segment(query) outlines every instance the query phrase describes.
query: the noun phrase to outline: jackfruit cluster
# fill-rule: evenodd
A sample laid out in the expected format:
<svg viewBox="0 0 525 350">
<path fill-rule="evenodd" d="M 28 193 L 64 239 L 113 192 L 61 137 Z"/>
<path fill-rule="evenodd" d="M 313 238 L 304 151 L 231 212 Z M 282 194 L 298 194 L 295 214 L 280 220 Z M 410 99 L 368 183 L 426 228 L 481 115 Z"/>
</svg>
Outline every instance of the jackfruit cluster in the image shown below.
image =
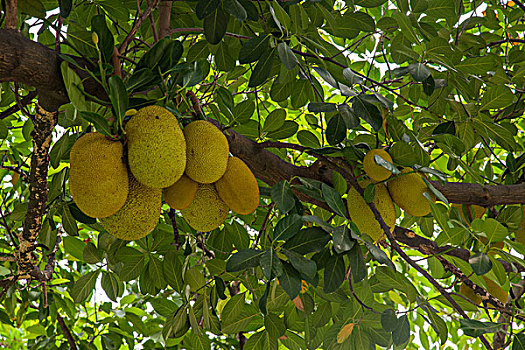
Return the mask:
<svg viewBox="0 0 525 350">
<path fill-rule="evenodd" d="M 162 196 L 170 207 L 179 210 L 190 226 L 199 231 L 210 231 L 220 226 L 228 216 L 230 209 L 239 214 L 251 214 L 259 205 L 259 190 L 256 178 L 243 161 L 235 157 L 229 157 L 229 146 L 225 135 L 213 124 L 203 120 L 191 122 L 182 131 L 175 116 L 161 106 L 149 106 L 125 115 L 131 117 L 125 126 L 126 150 L 121 142 L 111 140 L 99 133 L 93 132 L 79 138 L 71 150 L 70 192 L 77 205 L 85 214 L 99 219 L 103 227 L 115 237 L 126 240 L 140 239 L 150 233 L 157 224 L 162 204 Z"/>
</svg>

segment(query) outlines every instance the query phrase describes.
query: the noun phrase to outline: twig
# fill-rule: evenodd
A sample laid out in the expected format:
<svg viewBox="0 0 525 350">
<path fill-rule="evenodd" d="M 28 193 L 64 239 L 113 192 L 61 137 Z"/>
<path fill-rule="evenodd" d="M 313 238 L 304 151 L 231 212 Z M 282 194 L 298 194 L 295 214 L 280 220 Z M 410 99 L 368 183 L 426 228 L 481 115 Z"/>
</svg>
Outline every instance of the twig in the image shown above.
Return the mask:
<svg viewBox="0 0 525 350">
<path fill-rule="evenodd" d="M 122 55 L 125 51 L 129 43 L 132 39 L 132 38 L 136 33 L 138 29 L 142 24 L 143 22 L 152 12 L 158 5 L 159 4 L 159 0 L 154 0 L 148 7 L 145 11 L 140 14 L 140 16 L 135 22 L 131 30 L 126 37 L 119 47 L 119 53 Z M 139 6 L 138 11 L 140 11 L 140 7 Z"/>
<path fill-rule="evenodd" d="M 180 242 L 180 237 L 176 221 L 176 216 L 175 211 L 174 209 L 170 209 L 168 213 L 168 218 L 169 216 L 174 232 L 174 242 L 177 248 L 178 251 L 180 248 L 181 243 Z"/>
<path fill-rule="evenodd" d="M 77 350 L 77 345 L 76 347 L 75 341 L 71 332 L 65 323 L 64 319 L 62 317 L 58 312 L 57 315 L 57 320 L 65 336 L 68 341 L 71 350 Z"/>
<path fill-rule="evenodd" d="M 159 38 L 157 31 L 156 25 L 151 11 L 148 16 L 148 17 L 150 21 L 153 35 L 154 41 L 155 43 L 158 42 Z M 149 8 L 150 5 L 149 0 L 146 0 L 146 4 L 147 4 Z"/>
<path fill-rule="evenodd" d="M 5 28 L 8 29 L 12 29 L 17 30 L 17 0 L 6 0 L 5 3 Z"/>
<path fill-rule="evenodd" d="M 37 95 L 37 91 L 31 91 L 19 101 L 21 103 L 17 103 L 0 113 L 0 120 L 5 118 L 18 111 L 19 111 L 21 106 L 25 106 L 31 102 Z"/>
</svg>

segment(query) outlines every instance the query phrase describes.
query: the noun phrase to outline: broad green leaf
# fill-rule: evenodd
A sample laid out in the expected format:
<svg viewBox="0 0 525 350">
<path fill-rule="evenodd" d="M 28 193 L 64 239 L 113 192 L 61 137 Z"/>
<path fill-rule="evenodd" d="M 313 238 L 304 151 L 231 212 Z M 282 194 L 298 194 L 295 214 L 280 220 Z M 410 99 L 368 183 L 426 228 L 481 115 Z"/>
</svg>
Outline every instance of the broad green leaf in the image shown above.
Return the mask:
<svg viewBox="0 0 525 350">
<path fill-rule="evenodd" d="M 76 303 L 82 303 L 87 301 L 92 292 L 95 288 L 96 283 L 99 273 L 98 271 L 92 271 L 82 276 L 74 283 L 73 287 L 70 291 L 71 296 Z"/>
<path fill-rule="evenodd" d="M 107 297 L 116 302 L 118 296 L 119 298 L 124 290 L 123 284 L 119 278 L 115 273 L 111 272 L 104 272 L 101 281 L 101 285 L 106 293 Z"/>
<path fill-rule="evenodd" d="M 239 62 L 242 64 L 251 63 L 259 60 L 263 54 L 269 51 L 269 41 L 270 37 L 268 35 L 260 37 L 256 37 L 244 42 L 239 52 Z"/>
<path fill-rule="evenodd" d="M 330 145 L 335 145 L 341 143 L 345 138 L 347 133 L 347 129 L 345 121 L 343 117 L 338 113 L 329 120 L 327 126 L 325 134 L 327 140 Z"/>
<path fill-rule="evenodd" d="M 323 183 L 322 186 L 322 190 L 323 196 L 325 200 L 331 209 L 336 213 L 344 218 L 348 217 L 346 213 L 347 209 L 339 193 L 332 187 L 328 185 Z"/>
<path fill-rule="evenodd" d="M 395 330 L 399 327 L 399 321 L 393 309 L 385 309 L 381 314 L 381 324 L 384 330 L 388 332 L 391 332 Z"/>
<path fill-rule="evenodd" d="M 274 54 L 275 48 L 264 52 L 261 56 L 258 62 L 253 70 L 249 80 L 248 87 L 256 87 L 264 83 L 270 76 L 271 70 L 273 63 Z"/>
<path fill-rule="evenodd" d="M 281 262 L 277 256 L 276 252 L 272 249 L 268 249 L 261 255 L 260 260 L 260 266 L 264 275 L 268 281 L 271 281 L 272 279 L 281 275 L 283 271 Z"/>
<path fill-rule="evenodd" d="M 274 240 L 286 240 L 292 237 L 298 233 L 301 228 L 303 224 L 303 220 L 301 216 L 294 213 L 295 214 L 288 215 L 279 220 L 276 225 L 274 230 L 273 235 Z"/>
<path fill-rule="evenodd" d="M 183 267 L 179 257 L 175 252 L 169 252 L 165 257 L 163 263 L 163 267 L 164 277 L 167 283 L 178 292 L 182 292 L 184 284 L 183 279 Z"/>
<path fill-rule="evenodd" d="M 130 247 L 123 247 L 118 250 L 116 254 L 116 258 L 123 263 L 123 266 L 119 277 L 124 281 L 129 281 L 137 278 L 141 274 L 144 269 L 144 264 L 146 255 L 135 249 Z"/>
<path fill-rule="evenodd" d="M 283 180 L 271 187 L 271 195 L 272 199 L 276 204 L 277 207 L 284 213 L 286 213 L 293 209 L 295 205 L 295 197 L 288 182 Z"/>
<path fill-rule="evenodd" d="M 355 243 L 348 253 L 350 266 L 351 268 L 351 272 L 354 283 L 357 283 L 363 280 L 367 275 L 367 267 L 365 263 L 363 255 L 359 244 Z"/>
<path fill-rule="evenodd" d="M 325 266 L 324 277 L 324 285 L 323 289 L 325 293 L 331 293 L 336 291 L 343 282 L 345 275 L 345 265 L 344 260 L 342 255 L 332 255 L 327 261 Z M 320 266 L 321 268 L 324 266 Z"/>
<path fill-rule="evenodd" d="M 303 279 L 312 280 L 314 279 L 317 272 L 317 266 L 315 262 L 295 252 L 284 249 L 283 252 L 286 256 L 294 268 L 299 272 Z"/>
<path fill-rule="evenodd" d="M 488 87 L 481 100 L 480 110 L 489 109 L 493 109 L 502 108 L 507 106 L 512 103 L 514 99 L 514 95 L 510 89 L 504 85 L 498 85 L 493 87 Z"/>
<path fill-rule="evenodd" d="M 298 63 L 298 61 L 295 55 L 288 45 L 283 42 L 278 44 L 277 49 L 279 57 L 281 61 L 288 70 L 292 70 Z"/>
<path fill-rule="evenodd" d="M 265 328 L 271 338 L 278 338 L 282 336 L 284 333 L 286 329 L 285 322 L 284 324 L 284 319 L 281 318 L 277 315 L 272 313 L 268 313 L 264 318 L 264 322 Z"/>
<path fill-rule="evenodd" d="M 203 22 L 204 32 L 207 41 L 211 44 L 217 44 L 221 41 L 224 36 L 226 32 L 226 28 L 228 24 L 230 15 L 226 13 L 219 7 L 213 13 L 205 18 Z"/>
<path fill-rule="evenodd" d="M 286 110 L 284 109 L 278 108 L 269 113 L 265 120 L 262 130 L 264 132 L 271 132 L 279 130 L 283 125 L 286 119 Z"/>
<path fill-rule="evenodd" d="M 224 0 L 224 9 L 237 18 L 237 20 L 242 21 L 246 20 L 248 15 L 244 7 L 236 0 Z"/>
<path fill-rule="evenodd" d="M 343 226 L 336 227 L 333 232 L 333 243 L 334 251 L 339 254 L 344 253 L 352 249 L 352 248 L 356 243 L 356 241 L 350 238 L 350 231 L 347 225 L 341 225 Z"/>
<path fill-rule="evenodd" d="M 323 230 L 319 228 L 315 227 L 310 227 L 301 230 L 294 236 L 291 239 L 287 240 L 283 247 L 289 250 L 294 251 L 300 254 L 304 254 L 312 252 L 317 252 L 321 251 L 331 238 L 331 236 Z"/>
<path fill-rule="evenodd" d="M 466 335 L 473 337 L 478 337 L 481 335 L 489 333 L 495 333 L 501 330 L 503 326 L 502 324 L 493 322 L 485 322 L 474 320 L 464 319 L 460 319 L 460 323 L 461 327 L 460 327 Z"/>
<path fill-rule="evenodd" d="M 319 140 L 315 134 L 310 131 L 306 130 L 300 130 L 297 134 L 297 138 L 301 145 L 312 148 L 317 148 L 321 147 L 320 141 Z"/>
<path fill-rule="evenodd" d="M 294 135 L 297 131 L 299 127 L 299 125 L 294 121 L 290 120 L 286 120 L 283 124 L 281 128 L 278 130 L 268 133 L 268 138 L 273 139 L 283 139 L 288 138 Z"/>
<path fill-rule="evenodd" d="M 293 300 L 300 293 L 301 289 L 301 279 L 299 274 L 292 265 L 286 262 L 282 262 L 283 269 L 283 273 L 278 278 L 280 286 L 282 287 L 290 299 Z"/>
<path fill-rule="evenodd" d="M 126 88 L 122 80 L 119 76 L 113 75 L 108 79 L 110 91 L 109 95 L 112 105 L 113 109 L 118 120 L 123 120 L 124 117 L 129 105 L 129 98 L 127 93 Z"/>
<path fill-rule="evenodd" d="M 252 249 L 244 249 L 234 254 L 228 259 L 226 266 L 226 272 L 234 272 L 241 271 L 248 268 L 253 268 L 259 266 L 261 257 L 264 253 L 263 251 Z"/>
<path fill-rule="evenodd" d="M 483 275 L 489 272 L 492 268 L 492 263 L 487 254 L 483 253 L 476 253 L 469 258 L 469 262 L 472 267 L 473 271 L 478 275 Z"/>
<path fill-rule="evenodd" d="M 397 345 L 405 344 L 409 340 L 410 336 L 410 326 L 409 322 L 408 317 L 407 315 L 404 315 L 399 318 L 398 322 L 398 326 L 392 333 L 392 339 L 394 344 Z"/>
</svg>

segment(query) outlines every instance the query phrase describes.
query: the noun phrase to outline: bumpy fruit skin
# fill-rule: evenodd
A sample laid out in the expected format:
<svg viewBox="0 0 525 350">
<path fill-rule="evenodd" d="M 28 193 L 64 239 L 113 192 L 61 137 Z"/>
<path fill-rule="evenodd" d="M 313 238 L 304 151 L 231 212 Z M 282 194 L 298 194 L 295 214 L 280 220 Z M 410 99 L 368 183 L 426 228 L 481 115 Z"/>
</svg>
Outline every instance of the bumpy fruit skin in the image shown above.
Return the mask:
<svg viewBox="0 0 525 350">
<path fill-rule="evenodd" d="M 105 136 L 97 132 L 93 132 L 80 137 L 71 148 L 70 157 L 69 188 L 72 196 L 80 210 L 90 217 L 103 218 L 113 215 L 123 206 L 128 195 L 128 171 L 122 160 L 123 146 L 121 142 L 108 140 Z"/>
<path fill-rule="evenodd" d="M 220 197 L 229 207 L 233 211 L 242 215 L 247 215 L 253 213 L 259 205 L 259 189 L 256 178 L 246 164 L 240 159 L 236 157 L 230 157 L 228 163 L 226 171 L 224 174 L 215 184 L 218 193 Z"/>
<path fill-rule="evenodd" d="M 226 170 L 229 154 L 229 147 L 228 142 L 225 136 L 216 126 L 209 122 L 200 120 L 189 123 L 184 129 L 184 134 L 186 141 L 186 153 L 187 157 L 186 174 L 195 181 L 203 184 L 214 183 L 222 177 Z"/>
<path fill-rule="evenodd" d="M 181 129 L 175 116 L 166 109 L 159 106 L 148 106 L 141 109 L 130 118 L 125 127 L 128 140 L 128 159 L 129 167 L 134 177 L 142 184 L 154 188 L 162 188 L 171 186 L 183 175 L 186 163 L 186 143 Z"/>
<path fill-rule="evenodd" d="M 129 177 L 129 191 L 127 199 L 124 205 L 118 212 L 111 216 L 100 220 L 103 227 L 112 235 L 117 238 L 125 240 L 136 240 L 146 236 L 154 229 L 158 221 L 162 204 L 162 190 L 148 187 L 140 183 L 131 176 Z"/>
<path fill-rule="evenodd" d="M 466 285 L 462 283 L 460 286 L 459 291 L 461 294 L 474 303 L 478 305 L 480 305 L 482 300 L 480 296 L 475 293 L 473 289 Z"/>
<path fill-rule="evenodd" d="M 220 226 L 228 216 L 229 210 L 228 206 L 221 200 L 214 186 L 210 184 L 200 184 L 195 198 L 189 206 L 181 211 L 181 213 L 184 218 L 191 227 L 200 232 L 208 232 Z"/>
<path fill-rule="evenodd" d="M 433 197 L 431 192 L 418 173 L 411 173 L 406 175 L 401 175 L 389 181 L 387 184 L 388 189 L 392 199 L 399 207 L 411 215 L 420 217 L 429 214 L 431 210 L 430 204 L 423 193 L 426 192 Z M 413 170 L 409 168 L 404 168 L 401 173 L 405 174 L 410 172 Z"/>
<path fill-rule="evenodd" d="M 383 235 L 383 231 L 370 208 L 363 198 L 360 195 L 355 188 L 353 188 L 348 192 L 347 201 L 348 210 L 351 219 L 357 226 L 361 232 L 368 234 L 375 242 Z M 395 227 L 396 215 L 395 207 L 389 194 L 386 188 L 383 184 L 375 184 L 375 195 L 373 202 L 380 213 L 383 219 L 390 229 L 392 231 Z M 369 181 L 362 181 L 358 184 L 364 188 L 371 182 Z"/>
<path fill-rule="evenodd" d="M 185 208 L 189 206 L 193 201 L 196 195 L 198 188 L 198 183 L 194 181 L 185 175 L 181 175 L 183 176 L 175 183 L 171 186 L 163 190 L 164 199 L 169 206 L 174 209 L 180 210 Z"/>
<path fill-rule="evenodd" d="M 365 172 L 373 181 L 378 182 L 388 179 L 392 174 L 392 172 L 381 166 L 376 163 L 374 157 L 376 155 L 391 163 L 393 162 L 389 154 L 385 151 L 381 149 L 373 149 L 368 152 L 365 156 L 363 160 L 363 168 Z"/>
</svg>

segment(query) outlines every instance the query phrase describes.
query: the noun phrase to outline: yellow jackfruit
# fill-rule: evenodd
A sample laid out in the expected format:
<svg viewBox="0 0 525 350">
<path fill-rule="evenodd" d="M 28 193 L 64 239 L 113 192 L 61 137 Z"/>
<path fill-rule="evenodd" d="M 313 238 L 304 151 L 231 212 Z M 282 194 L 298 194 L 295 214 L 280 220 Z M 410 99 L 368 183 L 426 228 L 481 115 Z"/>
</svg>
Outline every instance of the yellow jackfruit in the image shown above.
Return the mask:
<svg viewBox="0 0 525 350">
<path fill-rule="evenodd" d="M 415 216 L 424 216 L 430 213 L 431 210 L 429 201 L 422 195 L 426 191 L 433 199 L 433 194 L 422 179 L 418 173 L 409 173 L 413 170 L 409 168 L 404 168 L 401 173 L 406 175 L 401 175 L 389 181 L 387 184 L 388 189 L 392 199 L 398 206 L 409 214 Z"/>
<path fill-rule="evenodd" d="M 216 126 L 209 122 L 202 120 L 198 120 L 187 125 L 184 129 L 184 134 L 186 141 L 186 152 L 187 156 L 186 173 L 190 178 L 199 183 L 214 183 L 222 177 L 226 170 L 229 154 L 229 147 L 228 142 L 225 136 Z"/>
<path fill-rule="evenodd" d="M 392 172 L 381 166 L 376 164 L 374 155 L 378 155 L 386 161 L 393 163 L 392 159 L 388 153 L 382 149 L 373 149 L 368 152 L 365 156 L 363 160 L 363 168 L 365 172 L 373 181 L 378 182 L 388 179 L 392 174 Z"/>
<path fill-rule="evenodd" d="M 348 193 L 347 201 L 348 211 L 351 219 L 357 226 L 362 233 L 366 233 L 376 242 L 384 233 L 374 215 L 368 205 L 355 188 L 352 188 Z M 383 184 L 375 184 L 375 195 L 373 202 L 384 220 L 392 232 L 395 226 L 396 216 L 395 208 L 391 198 L 386 188 Z M 364 188 L 371 182 L 367 180 L 359 183 L 360 186 Z"/>
<path fill-rule="evenodd" d="M 125 240 L 136 240 L 146 236 L 154 229 L 158 221 L 162 204 L 162 190 L 148 187 L 140 183 L 130 175 L 129 182 L 129 191 L 127 199 L 124 205 L 118 212 L 111 216 L 100 220 L 103 227 L 112 235 L 117 238 Z"/>
<path fill-rule="evenodd" d="M 214 184 L 220 197 L 229 207 L 230 209 L 239 214 L 246 215 L 255 211 L 259 204 L 259 189 L 256 178 L 246 164 L 240 159 L 236 157 L 230 157 L 228 162 L 226 171 L 222 177 Z"/>
<path fill-rule="evenodd" d="M 189 206 L 193 201 L 197 192 L 198 188 L 198 183 L 194 181 L 185 175 L 181 175 L 183 176 L 175 183 L 171 186 L 163 190 L 164 198 L 166 202 L 171 208 L 180 210 L 185 208 Z"/>
<path fill-rule="evenodd" d="M 93 132 L 80 137 L 71 148 L 70 157 L 69 188 L 72 196 L 79 209 L 90 217 L 103 218 L 115 214 L 124 204 L 128 195 L 128 171 L 122 160 L 123 152 L 123 146 L 121 142 L 108 140 L 105 136 L 97 132 Z"/>
<path fill-rule="evenodd" d="M 128 161 L 130 170 L 137 181 L 149 187 L 156 188 L 168 187 L 175 183 L 184 173 L 186 162 L 186 143 L 181 129 L 175 116 L 165 108 L 158 106 L 148 106 L 141 109 L 130 118 L 125 127 L 128 140 Z"/>
<path fill-rule="evenodd" d="M 194 200 L 190 205 L 181 211 L 182 215 L 189 225 L 196 230 L 202 232 L 208 232 L 220 226 L 228 216 L 229 210 L 228 206 L 221 200 L 213 184 L 200 184 Z"/>
<path fill-rule="evenodd" d="M 459 293 L 460 293 L 475 304 L 480 305 L 482 300 L 480 296 L 475 293 L 473 289 L 466 285 L 462 283 L 459 289 Z"/>
</svg>

